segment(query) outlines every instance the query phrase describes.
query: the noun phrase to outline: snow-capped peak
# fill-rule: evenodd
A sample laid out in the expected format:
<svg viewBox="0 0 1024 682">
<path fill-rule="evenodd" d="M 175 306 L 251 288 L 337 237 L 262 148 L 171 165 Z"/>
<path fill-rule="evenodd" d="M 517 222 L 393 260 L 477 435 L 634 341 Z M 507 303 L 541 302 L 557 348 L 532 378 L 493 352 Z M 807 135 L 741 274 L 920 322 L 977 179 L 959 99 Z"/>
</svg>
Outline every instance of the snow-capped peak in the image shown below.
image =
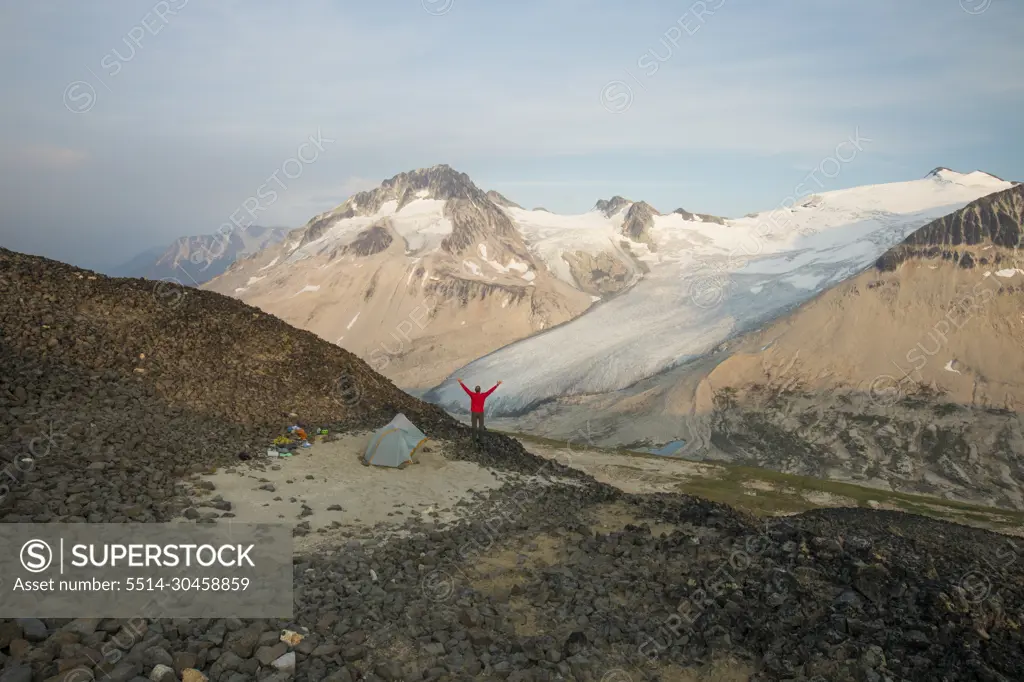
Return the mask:
<svg viewBox="0 0 1024 682">
<path fill-rule="evenodd" d="M 378 188 L 355 193 L 335 209 L 315 218 L 313 222 L 325 216 L 337 218 L 372 215 L 379 212 L 386 202 L 397 201 L 397 211 L 415 200 L 428 199 L 443 201 L 454 199 L 483 200 L 487 199 L 486 194 L 479 189 L 465 173 L 458 172 L 446 164 L 441 164 L 426 168 L 422 168 L 397 174 L 391 178 L 383 180 Z"/>
<path fill-rule="evenodd" d="M 927 174 L 924 178 L 932 178 L 939 181 L 952 182 L 959 184 L 972 185 L 988 185 L 997 186 L 1006 182 L 1002 179 L 992 174 L 978 170 L 968 173 L 963 173 L 941 166 L 934 169 Z"/>
<path fill-rule="evenodd" d="M 356 193 L 339 206 L 312 219 L 304 229 L 296 259 L 321 251 L 330 242 L 336 242 L 379 221 L 390 221 L 400 236 L 408 239 L 411 250 L 418 251 L 427 241 L 453 254 L 460 253 L 491 234 L 509 243 L 514 255 L 525 256 L 525 248 L 519 244 L 519 236 L 511 222 L 495 201 L 500 195 L 486 193 L 478 188 L 469 177 L 445 164 L 400 173 L 383 181 L 377 188 Z M 443 236 L 439 244 L 434 244 L 436 235 Z"/>
<path fill-rule="evenodd" d="M 926 178 L 935 177 L 942 178 L 945 174 L 956 173 L 956 172 L 951 170 L 951 169 L 941 166 L 935 168 L 926 174 Z"/>
</svg>

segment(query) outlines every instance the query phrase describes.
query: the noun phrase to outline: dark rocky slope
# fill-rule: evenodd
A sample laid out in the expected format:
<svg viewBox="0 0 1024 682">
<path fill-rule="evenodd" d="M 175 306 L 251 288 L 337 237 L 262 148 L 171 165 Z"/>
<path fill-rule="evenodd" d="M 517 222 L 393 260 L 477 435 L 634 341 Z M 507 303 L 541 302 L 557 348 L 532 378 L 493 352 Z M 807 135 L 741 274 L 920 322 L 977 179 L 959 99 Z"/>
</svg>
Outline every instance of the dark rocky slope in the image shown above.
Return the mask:
<svg viewBox="0 0 1024 682">
<path fill-rule="evenodd" d="M 518 204 L 510 200 L 499 192 L 492 190 L 486 192 L 487 198 L 497 205 L 508 208 L 514 208 L 521 209 L 522 207 Z"/>
<path fill-rule="evenodd" d="M 919 229 L 879 258 L 875 266 L 827 291 L 775 322 L 730 344 L 729 352 L 717 360 L 704 385 L 714 395 L 705 436 L 719 452 L 733 461 L 791 473 L 862 483 L 873 487 L 925 494 L 1019 510 L 1024 509 L 1024 361 L 1020 340 L 1024 330 L 1024 262 L 1020 250 L 1024 216 L 1024 186 L 1018 185 L 978 200 Z"/>
<path fill-rule="evenodd" d="M 699 213 L 695 214 L 681 208 L 674 210 L 673 213 L 681 215 L 685 221 L 696 221 L 713 223 L 725 226 L 727 220 L 721 217 L 708 214 Z"/>
<path fill-rule="evenodd" d="M 1016 185 L 1008 189 L 981 198 L 958 211 L 938 219 L 917 230 L 905 239 L 903 243 L 885 253 L 877 262 L 877 268 L 881 271 L 893 271 L 902 263 L 911 258 L 932 258 L 941 257 L 954 260 L 963 266 L 999 264 L 1006 256 L 997 250 L 989 260 L 982 256 L 976 260 L 972 255 L 962 259 L 961 253 L 971 254 L 969 247 L 986 244 L 1005 249 L 1019 249 L 1024 243 L 1022 239 L 1024 220 L 1024 185 Z"/>
<path fill-rule="evenodd" d="M 619 195 L 615 195 L 610 200 L 598 200 L 595 205 L 594 209 L 602 212 L 605 216 L 609 218 L 624 207 L 634 202 Z M 534 209 L 537 210 L 545 210 L 543 209 Z"/>
<path fill-rule="evenodd" d="M 332 425 L 335 429 L 379 427 L 400 410 L 436 437 L 459 437 L 463 427 L 436 407 L 411 398 L 350 353 L 241 302 L 215 293 L 139 279 L 115 279 L 46 259 L 0 250 L 0 453 L 6 462 L 35 454 L 37 461 L 15 475 L 29 479 L 24 485 L 12 481 L 0 507 L 7 520 L 66 520 L 70 518 L 164 521 L 185 502 L 171 493 L 173 476 L 234 459 L 242 451 L 257 452 L 296 417 L 314 425 Z M 88 498 L 68 505 L 67 499 L 88 490 Z M 119 471 L 118 478 L 103 474 L 107 469 Z"/>
<path fill-rule="evenodd" d="M 622 234 L 633 241 L 646 243 L 652 250 L 656 250 L 656 243 L 650 233 L 654 223 L 654 217 L 660 215 L 651 205 L 641 201 L 631 205 L 625 216 L 622 228 Z"/>
</svg>

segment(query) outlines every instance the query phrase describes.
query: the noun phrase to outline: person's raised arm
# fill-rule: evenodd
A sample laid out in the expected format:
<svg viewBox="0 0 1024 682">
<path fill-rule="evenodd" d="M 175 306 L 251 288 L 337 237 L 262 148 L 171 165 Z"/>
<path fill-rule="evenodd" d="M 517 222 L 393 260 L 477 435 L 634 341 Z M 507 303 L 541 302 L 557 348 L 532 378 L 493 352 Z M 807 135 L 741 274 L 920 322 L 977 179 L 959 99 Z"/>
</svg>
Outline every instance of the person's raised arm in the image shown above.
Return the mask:
<svg viewBox="0 0 1024 682">
<path fill-rule="evenodd" d="M 468 387 L 462 382 L 461 378 L 457 379 L 457 380 L 460 385 L 467 394 L 472 395 L 472 393 Z"/>
<path fill-rule="evenodd" d="M 492 393 L 501 385 L 502 381 L 499 380 L 493 387 L 484 393 L 485 396 L 488 396 Z"/>
</svg>

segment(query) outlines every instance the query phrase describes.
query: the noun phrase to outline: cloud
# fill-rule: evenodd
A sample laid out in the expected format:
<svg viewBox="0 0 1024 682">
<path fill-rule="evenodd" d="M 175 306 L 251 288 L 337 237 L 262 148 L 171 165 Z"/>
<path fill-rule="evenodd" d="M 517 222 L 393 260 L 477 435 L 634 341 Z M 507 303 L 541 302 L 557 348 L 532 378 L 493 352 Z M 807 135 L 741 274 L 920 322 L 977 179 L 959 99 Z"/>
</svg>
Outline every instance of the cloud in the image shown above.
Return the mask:
<svg viewBox="0 0 1024 682">
<path fill-rule="evenodd" d="M 415 0 L 396 10 L 385 4 L 313 0 L 295 5 L 224 0 L 213 3 L 171 1 L 182 9 L 132 51 L 124 41 L 155 3 L 17 3 L 0 6 L 0 54 L 20 67 L 0 73 L 0 89 L 13 94 L 0 109 L 0 215 L 1 241 L 45 252 L 95 250 L 97 258 L 190 234 L 212 233 L 317 129 L 336 141 L 284 189 L 260 222 L 296 225 L 399 172 L 445 162 L 469 173 L 480 187 L 499 189 L 520 203 L 562 210 L 589 209 L 595 197 L 615 193 L 727 215 L 777 203 L 776 193 L 790 191 L 792 167 L 813 166 L 858 129 L 875 142 L 841 183 L 915 178 L 937 165 L 962 163 L 1013 176 L 1021 176 L 1019 120 L 1024 81 L 1006 75 L 1024 71 L 1024 53 L 1015 31 L 1024 17 L 1022 3 L 995 3 L 982 15 L 967 15 L 956 2 L 869 0 L 853 5 L 838 0 L 705 3 L 718 9 L 694 35 L 679 34 L 679 18 L 692 7 L 664 2 L 623 4 L 581 0 L 523 0 L 516 4 L 456 2 L 445 16 L 432 16 Z M 98 97 L 86 113 L 69 112 L 62 99 L 69 82 L 88 81 Z M 602 106 L 602 88 L 616 79 L 632 88 L 631 107 L 615 115 Z M 644 56 L 665 55 L 671 35 L 679 39 L 654 74 L 637 63 Z M 114 48 L 132 56 L 111 69 L 103 63 Z"/>
<path fill-rule="evenodd" d="M 702 187 L 705 183 L 677 181 L 648 181 L 624 178 L 617 180 L 493 180 L 483 184 L 490 186 L 515 187 L 626 187 L 631 186 L 680 188 L 685 187 Z"/>
<path fill-rule="evenodd" d="M 12 165 L 25 169 L 52 171 L 65 171 L 74 169 L 82 165 L 90 156 L 83 150 L 44 144 L 18 146 L 5 155 L 9 158 Z"/>
</svg>

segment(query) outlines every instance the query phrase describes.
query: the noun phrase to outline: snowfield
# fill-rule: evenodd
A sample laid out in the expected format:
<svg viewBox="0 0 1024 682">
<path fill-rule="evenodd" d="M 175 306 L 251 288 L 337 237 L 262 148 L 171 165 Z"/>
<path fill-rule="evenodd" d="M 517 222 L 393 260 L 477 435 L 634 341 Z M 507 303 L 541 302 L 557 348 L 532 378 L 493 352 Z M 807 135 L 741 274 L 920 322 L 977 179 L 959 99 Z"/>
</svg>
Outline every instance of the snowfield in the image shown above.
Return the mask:
<svg viewBox="0 0 1024 682">
<path fill-rule="evenodd" d="M 385 218 L 389 219 L 391 227 L 407 242 L 409 254 L 437 248 L 446 236 L 451 233 L 453 226 L 443 214 L 445 201 L 421 198 L 410 202 L 399 211 L 397 201 L 385 201 L 374 215 L 338 219 L 317 239 L 293 251 L 284 263 L 286 265 L 324 253 L 337 246 L 350 242 L 358 233 Z"/>
<path fill-rule="evenodd" d="M 622 240 L 621 227 L 626 209 L 621 210 L 610 218 L 596 210 L 576 215 L 558 215 L 544 211 L 510 208 L 505 210 L 517 224 L 531 249 L 548 267 L 556 277 L 575 286 L 568 263 L 562 258 L 563 254 L 576 252 L 597 253 L 604 251 L 621 251 L 619 244 Z"/>
<path fill-rule="evenodd" d="M 561 396 L 614 391 L 707 353 L 731 336 L 764 323 L 871 265 L 876 259 L 915 230 L 979 198 L 1013 186 L 985 173 L 961 174 L 944 170 L 918 181 L 869 186 L 817 194 L 790 209 L 780 209 L 730 221 L 725 225 L 685 220 L 677 214 L 656 217 L 652 235 L 658 246 L 656 252 L 634 243 L 629 246 L 651 269 L 637 284 L 572 321 L 510 345 L 470 363 L 426 394 L 425 398 L 454 411 L 465 410 L 465 397 L 454 377 L 482 385 L 505 380 L 486 405 L 491 415 L 518 415 L 543 401 Z M 532 248 L 562 280 L 573 282 L 561 254 L 578 251 L 597 252 L 620 248 L 622 214 L 607 218 L 597 211 L 575 216 L 560 216 L 541 211 L 508 209 Z"/>
</svg>

